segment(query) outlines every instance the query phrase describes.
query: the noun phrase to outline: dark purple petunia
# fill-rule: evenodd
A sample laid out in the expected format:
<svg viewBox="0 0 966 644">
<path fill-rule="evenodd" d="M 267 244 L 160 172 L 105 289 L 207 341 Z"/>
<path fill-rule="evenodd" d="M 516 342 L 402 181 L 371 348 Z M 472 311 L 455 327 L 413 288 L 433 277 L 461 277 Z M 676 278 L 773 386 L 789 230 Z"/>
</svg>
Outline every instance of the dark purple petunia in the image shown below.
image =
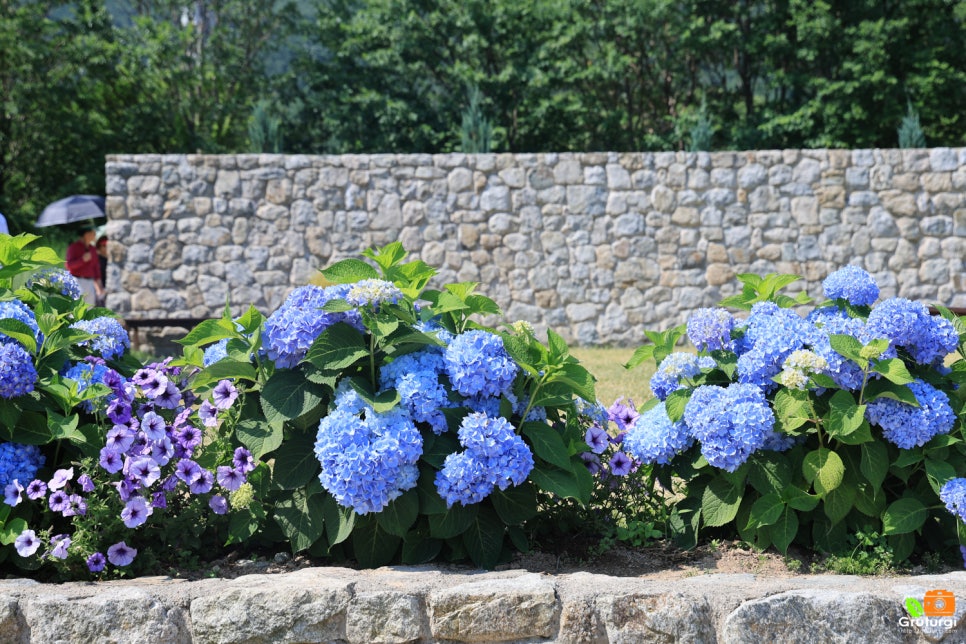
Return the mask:
<svg viewBox="0 0 966 644">
<path fill-rule="evenodd" d="M 630 473 L 633 466 L 633 462 L 623 451 L 619 451 L 614 454 L 609 463 L 611 473 L 617 476 L 624 476 Z"/>
<path fill-rule="evenodd" d="M 254 470 L 256 466 L 255 461 L 250 451 L 244 447 L 239 447 L 235 449 L 232 462 L 234 467 L 246 474 Z"/>
<path fill-rule="evenodd" d="M 86 563 L 90 572 L 95 573 L 103 571 L 106 566 L 106 558 L 101 552 L 95 552 L 87 558 Z"/>
<path fill-rule="evenodd" d="M 236 468 L 225 466 L 217 466 L 217 481 L 223 488 L 229 491 L 236 491 L 246 480 L 246 475 Z"/>
</svg>

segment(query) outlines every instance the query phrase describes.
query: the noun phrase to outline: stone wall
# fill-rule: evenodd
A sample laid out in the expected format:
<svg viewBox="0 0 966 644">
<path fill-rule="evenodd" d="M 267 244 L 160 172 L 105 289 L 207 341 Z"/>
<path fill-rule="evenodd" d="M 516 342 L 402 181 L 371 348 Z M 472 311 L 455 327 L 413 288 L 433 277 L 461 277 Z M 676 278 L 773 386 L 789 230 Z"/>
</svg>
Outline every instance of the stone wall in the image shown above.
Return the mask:
<svg viewBox="0 0 966 644">
<path fill-rule="evenodd" d="M 252 304 L 268 315 L 293 288 L 308 283 L 320 267 L 397 239 L 412 253 L 441 270 L 436 285 L 467 280 L 482 282 L 481 291 L 496 300 L 510 320 L 526 319 L 541 330 L 548 325 L 578 344 L 637 345 L 644 331 L 683 322 L 694 307 L 711 306 L 737 290 L 737 273 L 789 272 L 803 275 L 808 293 L 820 299 L 822 279 L 830 272 L 851 262 L 875 275 L 884 295 L 966 307 L 966 149 L 939 148 L 926 150 L 800 150 L 702 153 L 285 156 L 119 155 L 106 158 L 108 233 L 112 239 L 108 305 L 126 318 L 218 317 L 228 299 L 236 313 Z"/>
<path fill-rule="evenodd" d="M 932 576 L 866 577 L 828 575 L 786 577 L 746 574 L 699 574 L 689 577 L 613 577 L 584 573 L 550 575 L 524 571 L 486 572 L 421 566 L 358 571 L 341 568 L 309 568 L 285 574 L 249 574 L 232 580 L 212 579 L 189 581 L 160 577 L 92 583 L 42 584 L 25 580 L 0 580 L 0 641 L 16 644 L 66 642 L 253 644 L 299 643 L 384 644 L 474 643 L 478 642 L 596 644 L 641 642 L 738 643 L 783 642 L 848 642 L 854 644 L 895 644 L 957 643 L 966 641 L 966 572 Z M 940 589 L 952 593 L 956 600 L 953 616 L 910 619 L 904 600 L 911 597 L 922 603 L 927 592 Z"/>
</svg>

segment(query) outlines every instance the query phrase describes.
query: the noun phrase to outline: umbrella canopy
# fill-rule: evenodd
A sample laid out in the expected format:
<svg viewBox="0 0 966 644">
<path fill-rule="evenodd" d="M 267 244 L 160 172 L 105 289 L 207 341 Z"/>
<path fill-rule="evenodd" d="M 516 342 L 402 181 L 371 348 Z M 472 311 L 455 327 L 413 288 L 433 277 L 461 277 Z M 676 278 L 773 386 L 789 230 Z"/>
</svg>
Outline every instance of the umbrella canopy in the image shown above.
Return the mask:
<svg viewBox="0 0 966 644">
<path fill-rule="evenodd" d="M 35 227 L 43 227 L 80 222 L 105 217 L 105 200 L 102 196 L 90 195 L 73 195 L 50 204 L 43 211 L 35 223 Z"/>
</svg>

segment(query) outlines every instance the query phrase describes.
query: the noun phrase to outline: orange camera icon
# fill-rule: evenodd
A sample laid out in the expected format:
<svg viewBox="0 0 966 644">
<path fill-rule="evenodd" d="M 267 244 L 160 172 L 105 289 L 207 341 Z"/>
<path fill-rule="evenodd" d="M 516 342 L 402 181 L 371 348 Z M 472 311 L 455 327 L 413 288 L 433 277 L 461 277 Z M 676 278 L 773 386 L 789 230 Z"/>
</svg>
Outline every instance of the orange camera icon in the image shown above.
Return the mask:
<svg viewBox="0 0 966 644">
<path fill-rule="evenodd" d="M 945 617 L 954 615 L 956 601 L 952 592 L 947 590 L 930 590 L 925 593 L 922 606 L 924 615 L 928 617 Z"/>
</svg>

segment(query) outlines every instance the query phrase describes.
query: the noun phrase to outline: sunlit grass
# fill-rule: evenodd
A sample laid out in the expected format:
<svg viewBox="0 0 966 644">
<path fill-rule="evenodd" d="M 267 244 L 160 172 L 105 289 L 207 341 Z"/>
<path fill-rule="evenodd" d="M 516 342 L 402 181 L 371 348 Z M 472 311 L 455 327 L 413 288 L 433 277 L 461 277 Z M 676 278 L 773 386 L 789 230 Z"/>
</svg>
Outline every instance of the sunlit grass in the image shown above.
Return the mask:
<svg viewBox="0 0 966 644">
<path fill-rule="evenodd" d="M 638 407 L 651 396 L 648 383 L 654 371 L 653 362 L 647 362 L 629 370 L 623 366 L 633 355 L 635 348 L 573 347 L 570 353 L 597 378 L 596 389 L 597 397 L 603 405 L 609 406 L 619 397 L 631 398 Z"/>
</svg>

